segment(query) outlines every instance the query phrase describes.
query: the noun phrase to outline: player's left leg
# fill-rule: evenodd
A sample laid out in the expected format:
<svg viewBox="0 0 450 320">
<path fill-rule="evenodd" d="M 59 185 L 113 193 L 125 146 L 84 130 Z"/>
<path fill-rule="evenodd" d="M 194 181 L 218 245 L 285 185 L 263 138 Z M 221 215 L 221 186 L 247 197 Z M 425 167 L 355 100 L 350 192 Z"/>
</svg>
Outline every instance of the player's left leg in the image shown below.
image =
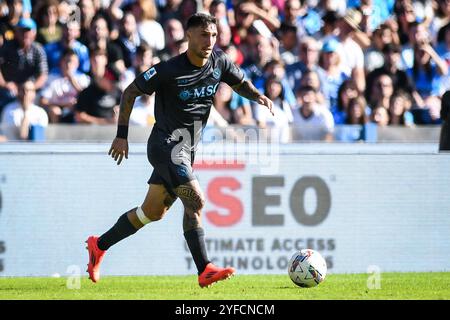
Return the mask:
<svg viewBox="0 0 450 320">
<path fill-rule="evenodd" d="M 97 282 L 100 277 L 100 265 L 103 259 L 105 252 L 112 246 L 118 242 L 134 234 L 145 225 L 153 221 L 160 220 L 165 214 L 176 199 L 176 198 L 169 194 L 163 185 L 155 184 L 150 184 L 145 200 L 141 206 L 134 208 L 123 214 L 111 228 L 100 237 L 90 236 L 87 241 L 87 247 L 89 254 L 89 258 L 88 269 L 89 277 L 93 282 Z"/>
<path fill-rule="evenodd" d="M 197 180 L 195 179 L 178 186 L 174 189 L 174 193 L 180 198 L 183 203 L 184 207 L 183 225 L 184 235 L 194 261 L 198 270 L 199 278 L 199 285 L 202 287 L 208 286 L 218 281 L 226 279 L 232 276 L 235 272 L 234 268 L 221 268 L 216 266 L 209 261 L 207 255 L 204 237 L 204 232 L 201 221 L 201 212 L 205 203 L 204 197 L 199 184 Z"/>
</svg>

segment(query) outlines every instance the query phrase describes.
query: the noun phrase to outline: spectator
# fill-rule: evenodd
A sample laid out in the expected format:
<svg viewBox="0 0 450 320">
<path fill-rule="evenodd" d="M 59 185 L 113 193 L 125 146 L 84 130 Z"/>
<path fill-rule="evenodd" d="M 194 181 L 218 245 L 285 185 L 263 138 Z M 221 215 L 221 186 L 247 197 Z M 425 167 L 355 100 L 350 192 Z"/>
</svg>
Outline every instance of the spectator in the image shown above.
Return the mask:
<svg viewBox="0 0 450 320">
<path fill-rule="evenodd" d="M 9 104 L 3 109 L 1 124 L 6 127 L 6 137 L 10 140 L 28 140 L 31 126 L 37 126 L 46 127 L 48 124 L 48 118 L 44 109 L 34 104 L 36 93 L 35 85 L 32 81 L 28 80 L 18 86 L 18 100 Z"/>
<path fill-rule="evenodd" d="M 375 81 L 375 82 L 370 95 L 371 98 L 369 102 L 371 108 L 374 109 L 378 107 L 382 107 L 388 110 L 390 104 L 390 100 L 394 92 L 394 88 L 392 79 L 389 75 L 385 74 L 381 74 Z"/>
<path fill-rule="evenodd" d="M 431 37 L 434 39 L 438 37 L 439 37 L 438 32 L 448 24 L 450 23 L 450 2 L 446 0 L 439 0 L 435 1 L 437 2 L 435 9 L 435 14 L 433 19 L 430 24 L 430 29 Z"/>
<path fill-rule="evenodd" d="M 187 23 L 188 18 L 193 14 L 197 12 L 198 8 L 198 4 L 197 0 L 183 0 L 180 5 L 179 15 L 179 19 L 185 27 Z"/>
<path fill-rule="evenodd" d="M 297 27 L 297 18 L 302 7 L 301 1 L 299 0 L 286 0 L 284 4 L 284 9 L 282 17 L 282 24 L 287 25 L 293 26 Z M 305 33 L 303 29 L 302 34 L 304 34 Z"/>
<path fill-rule="evenodd" d="M 411 22 L 408 32 L 408 42 L 403 45 L 401 54 L 402 58 L 402 65 L 401 69 L 406 70 L 412 68 L 414 63 L 414 46 L 424 43 L 430 42 L 429 34 L 426 28 L 425 24 L 417 22 Z"/>
<path fill-rule="evenodd" d="M 132 112 L 130 116 L 130 125 L 135 125 L 144 127 L 153 125 L 155 122 L 154 107 L 154 103 L 155 95 L 148 96 L 150 95 L 143 95 L 136 100 Z"/>
<path fill-rule="evenodd" d="M 212 16 L 216 17 L 217 20 L 219 25 L 222 24 L 229 24 L 227 14 L 227 9 L 225 0 L 213 0 L 210 5 L 209 11 Z"/>
<path fill-rule="evenodd" d="M 358 96 L 358 97 L 351 99 L 349 102 L 346 119 L 345 124 L 352 125 L 363 125 L 367 123 L 368 122 L 368 118 L 365 111 L 367 106 L 367 102 L 363 96 Z"/>
<path fill-rule="evenodd" d="M 90 70 L 89 50 L 84 44 L 77 40 L 80 35 L 80 24 L 76 21 L 71 21 L 64 25 L 63 26 L 63 35 L 61 41 L 57 42 L 50 43 L 45 46 L 45 50 L 47 55 L 50 72 L 54 72 L 59 66 L 59 62 L 61 58 L 63 52 L 69 50 L 73 50 L 77 54 L 79 62 L 78 71 L 82 72 L 87 74 Z"/>
<path fill-rule="evenodd" d="M 282 24 L 279 31 L 280 35 L 280 56 L 284 64 L 288 65 L 296 63 L 299 55 L 298 50 L 297 27 L 285 24 Z"/>
<path fill-rule="evenodd" d="M 352 78 L 355 82 L 359 91 L 364 93 L 365 85 L 364 56 L 360 45 L 351 38 L 359 31 L 359 25 L 361 22 L 362 17 L 360 12 L 354 9 L 349 9 L 344 17 L 340 19 L 338 24 L 339 30 L 339 40 L 342 45 L 338 49 L 338 53 L 341 59 L 341 64 L 342 62 L 345 73 Z"/>
<path fill-rule="evenodd" d="M 251 57 L 250 55 L 247 60 L 243 65 L 243 68 L 248 78 L 254 83 L 260 83 L 260 86 L 257 85 L 257 88 L 261 90 L 263 89 L 261 85 L 263 85 L 265 81 L 259 81 L 264 78 L 264 67 L 268 62 L 272 60 L 273 54 L 273 48 L 269 40 L 265 37 L 261 35 L 257 34 L 256 37 L 256 44 L 252 51 Z"/>
<path fill-rule="evenodd" d="M 144 41 L 155 50 L 162 50 L 165 46 L 164 31 L 160 23 L 156 21 L 157 13 L 157 9 L 154 0 L 136 0 L 132 5 L 132 12 L 136 19 L 140 38 Z"/>
<path fill-rule="evenodd" d="M 139 34 L 137 30 L 136 20 L 134 16 L 131 12 L 125 12 L 121 20 L 119 35 L 118 39 L 115 42 L 121 50 L 126 69 L 127 68 L 131 67 L 135 56 L 137 47 L 141 44 L 141 40 Z"/>
<path fill-rule="evenodd" d="M 402 92 L 398 92 L 392 96 L 390 100 L 389 110 L 389 125 L 397 125 L 406 126 L 410 127 L 414 125 L 414 119 L 413 114 L 409 111 L 412 105 L 411 100 L 407 94 Z"/>
<path fill-rule="evenodd" d="M 439 115 L 441 90 L 441 77 L 447 75 L 448 71 L 448 65 L 441 59 L 428 41 L 423 41 L 414 45 L 414 62 L 413 67 L 407 70 L 408 75 L 414 84 L 419 96 L 415 101 L 419 100 L 419 107 L 427 107 L 433 112 L 433 121 L 439 119 Z M 420 102 L 421 99 L 424 102 Z"/>
<path fill-rule="evenodd" d="M 164 25 L 165 35 L 165 45 L 164 49 L 159 52 L 158 55 L 163 62 L 177 55 L 179 51 L 179 47 L 176 43 L 181 40 L 185 37 L 183 26 L 179 20 L 173 18 L 166 21 Z M 221 36 L 218 36 L 219 41 Z"/>
<path fill-rule="evenodd" d="M 297 101 L 300 107 L 294 111 L 293 119 L 294 131 L 294 137 L 298 136 L 303 140 L 320 140 L 331 141 L 335 138 L 333 137 L 334 129 L 334 121 L 331 112 L 324 106 L 317 104 L 316 93 L 315 89 L 309 86 L 301 87 L 296 91 Z"/>
<path fill-rule="evenodd" d="M 265 80 L 264 94 L 273 101 L 273 117 L 268 109 L 258 104 L 254 110 L 254 116 L 259 127 L 262 128 L 271 127 L 271 133 L 272 141 L 278 141 L 284 143 L 288 143 L 290 138 L 289 125 L 293 121 L 293 117 L 291 109 L 294 107 L 286 100 L 281 81 L 274 75 Z"/>
<path fill-rule="evenodd" d="M 365 61 L 365 69 L 368 73 L 374 70 L 374 69 L 382 67 L 384 65 L 384 61 L 383 50 L 385 46 L 389 44 L 394 45 L 393 31 L 385 24 L 383 24 L 372 33 L 372 42 L 370 47 L 366 49 L 364 53 Z"/>
<path fill-rule="evenodd" d="M 239 3 L 234 9 L 234 16 L 235 24 L 231 26 L 233 43 L 239 47 L 247 40 L 248 33 L 253 25 L 253 22 L 256 20 L 255 15 L 247 11 L 242 10 L 241 6 Z M 246 51 L 241 48 L 241 50 Z M 252 47 L 250 44 L 250 48 Z"/>
<path fill-rule="evenodd" d="M 322 26 L 322 20 L 319 15 L 314 9 L 309 7 L 307 0 L 286 0 L 284 8 L 284 17 L 282 22 L 288 25 L 295 26 L 297 27 L 297 35 L 299 39 L 305 36 L 312 36 L 319 32 Z"/>
<path fill-rule="evenodd" d="M 48 72 L 47 58 L 44 50 L 40 44 L 35 42 L 36 32 L 36 24 L 31 18 L 22 18 L 15 27 L 15 37 L 13 41 L 9 41 L 0 48 L 0 113 L 3 106 L 14 100 L 17 93 L 17 86 L 29 80 L 33 81 L 35 86 L 35 90 L 41 89 L 47 80 Z"/>
<path fill-rule="evenodd" d="M 413 94 L 413 85 L 411 80 L 405 71 L 399 69 L 400 61 L 400 52 L 401 50 L 399 46 L 394 44 L 386 44 L 383 49 L 383 58 L 384 62 L 383 66 L 374 70 L 368 74 L 367 78 L 366 95 L 365 93 L 366 99 L 370 100 L 373 94 L 372 91 L 374 82 L 380 75 L 385 74 L 391 77 L 395 91 L 401 90 L 411 95 Z"/>
<path fill-rule="evenodd" d="M 329 109 L 332 113 L 335 124 L 343 124 L 347 121 L 348 108 L 350 100 L 359 96 L 358 88 L 355 83 L 352 79 L 348 79 L 343 82 L 339 88 L 338 93 L 338 99 L 336 107 Z"/>
<path fill-rule="evenodd" d="M 302 77 L 304 72 L 308 70 L 317 71 L 319 75 L 321 84 L 324 83 L 325 76 L 324 71 L 320 69 L 318 65 L 319 59 L 319 55 L 320 45 L 314 38 L 310 37 L 304 37 L 300 43 L 299 54 L 299 61 L 293 64 L 286 67 L 286 76 L 288 80 L 291 87 L 295 91 L 300 85 L 300 80 Z"/>
<path fill-rule="evenodd" d="M 231 61 L 239 66 L 241 66 L 243 57 L 242 51 L 241 53 L 234 44 L 231 44 L 222 48 L 221 48 L 230 59 Z"/>
<path fill-rule="evenodd" d="M 326 11 L 323 16 L 322 18 L 323 22 L 323 25 L 319 33 L 318 32 L 315 36 L 316 39 L 321 40 L 323 39 L 325 41 L 330 38 L 335 37 L 336 39 L 339 34 L 338 23 L 340 18 L 337 12 L 332 10 L 330 11 Z"/>
<path fill-rule="evenodd" d="M 341 64 L 340 57 L 337 52 L 340 44 L 335 38 L 329 38 L 323 45 L 322 50 L 319 61 L 319 64 L 325 74 L 324 78 L 324 82 L 322 84 L 323 90 L 325 93 L 324 99 L 328 102 L 331 110 L 334 110 L 337 106 L 338 98 L 338 94 L 339 88 L 344 81 L 349 78 L 346 74 L 342 68 Z"/>
<path fill-rule="evenodd" d="M 81 20 L 80 25 L 80 37 L 79 41 L 88 47 L 89 43 L 89 35 L 91 27 L 92 21 L 96 13 L 96 8 L 95 8 L 93 0 L 79 0 L 80 16 Z"/>
<path fill-rule="evenodd" d="M 438 53 L 441 58 L 447 62 L 447 65 L 450 65 L 450 21 L 449 23 L 442 27 L 439 31 L 437 38 L 436 52 Z"/>
<path fill-rule="evenodd" d="M 153 55 L 153 49 L 145 43 L 137 48 L 135 58 L 133 62 L 133 66 L 128 69 L 119 85 L 120 89 L 123 90 L 141 73 L 146 71 L 154 64 L 156 59 Z M 154 124 L 155 120 L 154 113 L 154 95 L 143 95 L 136 98 L 130 117 L 130 125 L 148 126 Z"/>
<path fill-rule="evenodd" d="M 91 55 L 91 84 L 79 94 L 75 110 L 75 119 L 77 123 L 94 124 L 115 124 L 117 121 L 117 111 L 120 100 L 120 92 L 117 86 L 117 79 L 114 74 L 107 68 L 108 64 L 108 57 L 106 51 L 100 48 L 95 48 Z"/>
<path fill-rule="evenodd" d="M 70 21 L 77 20 L 78 22 L 77 11 L 76 13 L 77 7 L 76 2 L 72 0 L 59 0 L 58 3 L 58 18 L 59 24 L 63 25 L 68 23 Z"/>
<path fill-rule="evenodd" d="M 267 63 L 264 67 L 264 78 L 260 79 L 263 81 L 261 83 L 255 82 L 255 86 L 261 87 L 264 91 L 265 83 L 265 79 L 274 76 L 281 81 L 285 98 L 291 106 L 296 106 L 296 100 L 295 95 L 289 84 L 289 83 L 286 77 L 286 73 L 284 65 L 280 60 L 273 59 Z"/>
<path fill-rule="evenodd" d="M 358 9 L 362 12 L 363 16 L 361 25 L 363 32 L 371 36 L 373 31 L 377 29 L 390 15 L 392 11 L 395 0 L 361 0 L 357 1 L 349 1 L 348 0 L 350 9 L 355 6 L 355 2 L 359 2 L 359 6 Z"/>
<path fill-rule="evenodd" d="M 348 106 L 345 118 L 345 126 L 341 126 L 340 130 L 335 133 L 335 139 L 342 142 L 352 142 L 364 140 L 364 127 L 360 127 L 366 125 L 369 121 L 368 117 L 366 113 L 367 103 L 365 99 L 361 94 L 355 98 L 349 99 Z"/>
<path fill-rule="evenodd" d="M 187 38 L 184 38 L 175 42 L 175 48 L 177 53 L 176 55 L 182 54 L 183 53 L 187 51 L 188 47 L 188 43 Z"/>
<path fill-rule="evenodd" d="M 129 68 L 128 68 L 123 77 L 121 77 L 119 86 L 121 90 L 123 90 L 130 85 L 139 74 L 147 70 L 154 64 L 158 62 L 158 59 L 154 55 L 153 51 L 151 47 L 144 43 L 136 49 L 136 54 L 133 60 L 133 65 Z"/>
<path fill-rule="evenodd" d="M 300 81 L 300 86 L 309 86 L 313 87 L 316 92 L 316 99 L 318 104 L 323 105 L 329 108 L 329 101 L 326 101 L 323 93 L 320 91 L 322 86 L 320 80 L 318 72 L 310 70 L 307 70 L 303 75 Z"/>
<path fill-rule="evenodd" d="M 58 0 L 45 0 L 42 4 L 37 11 L 36 15 L 36 19 L 38 26 L 38 31 L 36 40 L 44 46 L 49 43 L 61 41 L 63 31 L 61 27 L 58 22 Z"/>
<path fill-rule="evenodd" d="M 216 94 L 214 98 L 214 106 L 217 111 L 222 117 L 225 120 L 230 124 L 247 125 L 255 125 L 251 108 L 250 101 L 234 92 L 229 86 L 224 83 L 221 83 Z"/>
<path fill-rule="evenodd" d="M 60 62 L 60 66 L 59 70 L 52 73 L 50 75 L 46 85 L 41 92 L 41 104 L 47 111 L 51 123 L 57 123 L 61 122 L 66 123 L 74 123 L 74 116 L 73 111 L 78 94 L 88 86 L 90 82 L 89 76 L 77 71 L 79 63 L 78 57 L 74 51 L 68 48 L 62 55 Z"/>
<path fill-rule="evenodd" d="M 107 52 L 108 57 L 108 67 L 110 71 L 114 72 L 116 77 L 118 77 L 125 72 L 126 69 L 121 49 L 111 40 L 110 35 L 110 31 L 112 28 L 112 23 L 106 13 L 102 11 L 98 11 L 92 20 L 92 27 L 90 31 L 89 40 L 89 46 L 91 50 L 97 47 Z"/>
<path fill-rule="evenodd" d="M 385 108 L 381 106 L 377 107 L 376 107 L 371 114 L 370 118 L 371 122 L 375 123 L 376 124 L 381 127 L 384 127 L 388 125 L 389 123 L 389 117 L 388 110 Z"/>
<path fill-rule="evenodd" d="M 415 32 L 410 29 L 417 27 L 416 26 L 419 24 L 415 13 L 414 8 L 410 0 L 405 1 L 396 1 L 395 7 L 395 11 L 398 21 L 398 32 L 401 45 L 406 45 L 409 41 L 411 44 L 411 34 Z"/>
<path fill-rule="evenodd" d="M 176 19 L 180 21 L 181 21 L 181 9 L 180 7 L 183 0 L 167 0 L 163 2 L 164 6 L 160 8 L 159 13 L 160 13 L 160 17 L 159 22 L 163 25 L 165 24 L 167 20 L 172 19 Z"/>
<path fill-rule="evenodd" d="M 443 27 L 439 31 L 437 41 L 436 51 L 441 59 L 445 61 L 450 68 L 450 22 Z M 446 76 L 442 76 L 441 89 L 444 92 L 450 89 L 450 72 L 448 72 Z"/>
<path fill-rule="evenodd" d="M 121 79 L 118 87 L 123 90 L 141 73 L 149 69 L 152 65 L 158 61 L 153 55 L 153 51 L 151 47 L 144 43 L 136 49 L 136 53 L 132 67 L 128 68 L 125 74 Z M 154 113 L 154 95 L 143 95 L 136 98 L 130 118 L 130 125 L 148 126 L 154 124 L 155 120 Z"/>
<path fill-rule="evenodd" d="M 272 32 L 275 32 L 280 26 L 280 22 L 278 18 L 278 11 L 276 7 L 272 5 L 270 0 L 256 0 L 255 2 L 243 0 L 240 5 L 240 9 L 243 13 L 247 13 L 253 15 L 257 21 L 259 20 L 263 22 L 268 29 Z"/>
<path fill-rule="evenodd" d="M 6 0 L 8 12 L 6 16 L 0 18 L 0 47 L 7 41 L 13 40 L 15 32 L 14 31 L 14 26 L 18 23 L 22 16 L 24 11 L 23 6 L 23 0 Z"/>
</svg>

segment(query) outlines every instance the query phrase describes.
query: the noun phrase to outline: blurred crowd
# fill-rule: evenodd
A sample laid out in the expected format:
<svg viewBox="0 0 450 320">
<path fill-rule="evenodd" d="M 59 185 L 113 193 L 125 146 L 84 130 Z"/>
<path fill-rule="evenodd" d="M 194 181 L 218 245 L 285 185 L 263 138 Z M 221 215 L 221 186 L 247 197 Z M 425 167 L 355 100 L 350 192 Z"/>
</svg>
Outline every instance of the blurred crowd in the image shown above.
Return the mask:
<svg viewBox="0 0 450 320">
<path fill-rule="evenodd" d="M 15 126 L 21 139 L 28 139 L 30 125 L 46 126 L 50 123 L 115 124 L 117 120 L 121 93 L 139 74 L 158 62 L 167 60 L 187 50 L 184 27 L 189 16 L 196 12 L 208 12 L 219 20 L 216 47 L 226 52 L 230 59 L 242 68 L 258 89 L 274 101 L 275 109 L 274 117 L 263 107 L 241 97 L 225 84 L 221 84 L 215 97 L 211 123 L 222 127 L 230 125 L 269 127 L 278 128 L 280 141 L 289 141 L 289 127 L 297 127 L 303 138 L 332 140 L 335 125 L 373 123 L 379 126 L 406 126 L 440 124 L 441 97 L 450 87 L 450 0 L 183 0 L 3 0 L 0 5 L 0 124 Z M 137 99 L 131 115 L 130 125 L 150 126 L 154 123 L 154 97 L 145 95 Z"/>
</svg>

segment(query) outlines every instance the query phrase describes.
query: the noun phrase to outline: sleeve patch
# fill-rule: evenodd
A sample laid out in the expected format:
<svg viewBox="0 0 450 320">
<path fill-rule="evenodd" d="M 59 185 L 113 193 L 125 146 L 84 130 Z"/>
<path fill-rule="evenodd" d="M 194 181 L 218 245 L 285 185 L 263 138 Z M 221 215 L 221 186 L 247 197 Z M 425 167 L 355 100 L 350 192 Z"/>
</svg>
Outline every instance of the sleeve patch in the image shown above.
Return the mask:
<svg viewBox="0 0 450 320">
<path fill-rule="evenodd" d="M 143 76 L 146 81 L 148 81 L 157 73 L 154 67 L 151 68 L 144 73 Z"/>
</svg>

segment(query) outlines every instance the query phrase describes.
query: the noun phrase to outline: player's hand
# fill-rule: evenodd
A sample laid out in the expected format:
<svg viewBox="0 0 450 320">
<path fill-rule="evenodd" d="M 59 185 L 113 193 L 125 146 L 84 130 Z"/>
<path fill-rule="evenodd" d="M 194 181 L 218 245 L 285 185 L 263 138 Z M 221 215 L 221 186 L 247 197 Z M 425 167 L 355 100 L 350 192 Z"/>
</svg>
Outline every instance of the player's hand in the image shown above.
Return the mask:
<svg viewBox="0 0 450 320">
<path fill-rule="evenodd" d="M 273 103 L 269 98 L 264 95 L 262 95 L 258 97 L 257 101 L 258 103 L 267 107 L 273 116 L 274 116 L 273 107 Z"/>
<path fill-rule="evenodd" d="M 127 160 L 128 158 L 128 143 L 127 139 L 118 138 L 116 137 L 112 143 L 111 147 L 108 153 L 116 162 L 117 160 L 117 165 L 119 165 L 122 161 L 124 156 Z"/>
</svg>

